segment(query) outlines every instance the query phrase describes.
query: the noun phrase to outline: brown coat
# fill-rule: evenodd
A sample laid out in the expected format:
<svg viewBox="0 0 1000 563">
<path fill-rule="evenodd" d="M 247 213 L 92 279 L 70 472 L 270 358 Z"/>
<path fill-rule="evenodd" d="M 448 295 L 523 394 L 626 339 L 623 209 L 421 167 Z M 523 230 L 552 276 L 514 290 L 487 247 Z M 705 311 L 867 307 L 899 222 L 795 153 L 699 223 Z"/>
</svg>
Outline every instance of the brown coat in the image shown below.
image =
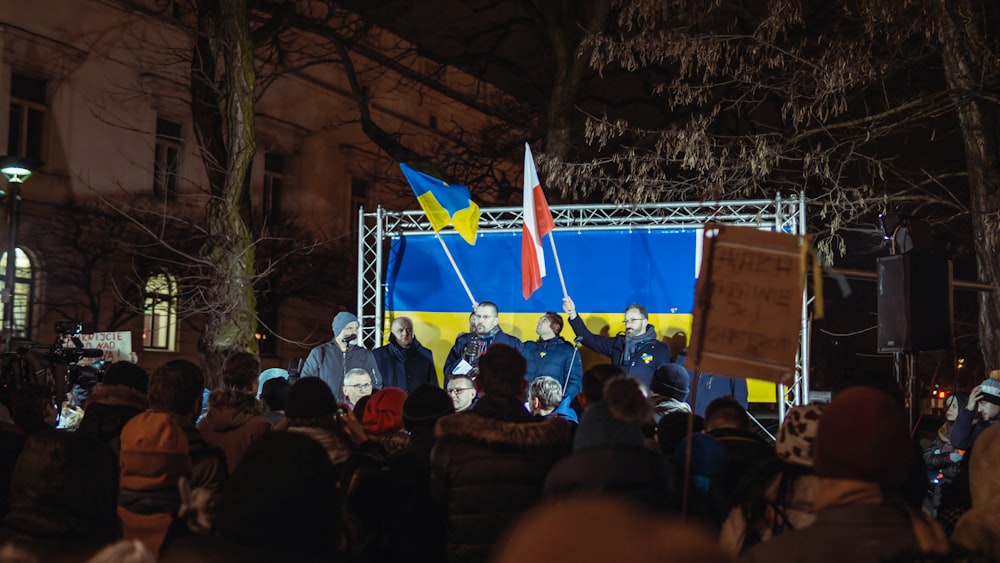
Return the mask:
<svg viewBox="0 0 1000 563">
<path fill-rule="evenodd" d="M 226 456 L 228 472 L 231 476 L 243 455 L 251 443 L 259 436 L 272 429 L 272 424 L 264 415 L 265 409 L 263 405 L 252 393 L 225 388 L 213 391 L 209 397 L 209 411 L 197 426 L 207 444 L 223 449 Z"/>
</svg>

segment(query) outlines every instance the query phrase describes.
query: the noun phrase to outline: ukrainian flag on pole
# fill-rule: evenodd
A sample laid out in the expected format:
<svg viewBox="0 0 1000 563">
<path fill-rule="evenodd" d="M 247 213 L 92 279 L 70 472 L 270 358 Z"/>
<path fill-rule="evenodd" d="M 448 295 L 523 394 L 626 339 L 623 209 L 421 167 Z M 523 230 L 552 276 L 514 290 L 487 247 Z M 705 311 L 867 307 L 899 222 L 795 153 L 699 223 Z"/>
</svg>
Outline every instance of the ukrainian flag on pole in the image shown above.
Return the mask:
<svg viewBox="0 0 1000 563">
<path fill-rule="evenodd" d="M 433 229 L 437 231 L 451 224 L 469 245 L 475 244 L 480 214 L 480 207 L 471 200 L 469 189 L 465 186 L 448 184 L 441 180 L 417 171 L 401 163 L 400 168 L 414 192 Z"/>
</svg>

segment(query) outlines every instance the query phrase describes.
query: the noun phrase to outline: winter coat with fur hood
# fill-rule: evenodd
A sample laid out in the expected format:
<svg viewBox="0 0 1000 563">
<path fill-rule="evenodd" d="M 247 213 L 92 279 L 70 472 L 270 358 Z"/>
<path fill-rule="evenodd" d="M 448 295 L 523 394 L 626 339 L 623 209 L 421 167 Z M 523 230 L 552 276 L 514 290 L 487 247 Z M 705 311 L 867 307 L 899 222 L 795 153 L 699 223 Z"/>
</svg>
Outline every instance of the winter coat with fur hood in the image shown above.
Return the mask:
<svg viewBox="0 0 1000 563">
<path fill-rule="evenodd" d="M 231 476 L 246 450 L 257 437 L 272 429 L 272 423 L 263 415 L 266 409 L 262 402 L 257 399 L 253 393 L 227 388 L 222 388 L 211 392 L 209 396 L 209 410 L 197 427 L 207 443 L 223 450 L 226 456 L 228 472 Z"/>
<path fill-rule="evenodd" d="M 126 385 L 97 385 L 87 400 L 84 416 L 76 432 L 82 434 L 89 435 L 111 446 L 116 452 L 120 449 L 118 442 L 122 429 L 133 417 L 149 408 L 149 401 L 147 397 L 135 389 Z"/>
<path fill-rule="evenodd" d="M 502 531 L 516 518 L 540 498 L 546 475 L 555 462 L 568 452 L 571 444 L 571 424 L 560 418 L 541 419 L 525 411 L 522 404 L 515 399 L 505 400 L 483 396 L 470 412 L 447 416 L 438 421 L 435 432 L 437 442 L 432 452 L 431 467 L 431 488 L 436 500 L 447 511 L 447 558 L 449 562 L 468 561 L 485 561 Z"/>
</svg>

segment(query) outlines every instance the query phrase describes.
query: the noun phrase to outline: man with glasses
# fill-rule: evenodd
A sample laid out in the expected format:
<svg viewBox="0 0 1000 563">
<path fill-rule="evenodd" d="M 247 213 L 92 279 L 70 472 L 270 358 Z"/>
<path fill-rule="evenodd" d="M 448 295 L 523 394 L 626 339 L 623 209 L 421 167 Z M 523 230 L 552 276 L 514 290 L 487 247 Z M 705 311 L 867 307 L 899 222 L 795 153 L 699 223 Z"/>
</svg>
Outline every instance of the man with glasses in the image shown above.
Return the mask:
<svg viewBox="0 0 1000 563">
<path fill-rule="evenodd" d="M 474 315 L 475 332 L 463 333 L 458 336 L 446 359 L 443 372 L 446 377 L 456 374 L 468 374 L 474 372 L 480 356 L 484 354 L 492 343 L 501 343 L 513 348 L 523 355 L 523 345 L 520 340 L 503 332 L 499 326 L 499 313 L 496 303 L 485 301 L 477 304 Z"/>
<path fill-rule="evenodd" d="M 613 365 L 620 367 L 629 376 L 635 378 L 648 387 L 655 371 L 661 365 L 671 363 L 672 354 L 669 345 L 659 340 L 655 327 L 648 323 L 648 311 L 640 304 L 631 304 L 626 308 L 624 316 L 625 331 L 612 337 L 592 334 L 584 322 L 577 314 L 575 302 L 568 296 L 563 298 L 563 308 L 576 335 L 582 339 L 582 344 L 598 353 L 609 357 Z"/>
<path fill-rule="evenodd" d="M 372 395 L 373 391 L 372 379 L 370 375 L 366 370 L 359 368 L 355 368 L 350 370 L 346 373 L 342 392 L 352 410 L 359 400 L 364 397 Z"/>
<path fill-rule="evenodd" d="M 454 375 L 449 380 L 447 384 L 447 392 L 454 406 L 456 413 L 468 411 L 472 406 L 477 398 L 477 394 L 473 380 L 465 375 Z"/>
</svg>

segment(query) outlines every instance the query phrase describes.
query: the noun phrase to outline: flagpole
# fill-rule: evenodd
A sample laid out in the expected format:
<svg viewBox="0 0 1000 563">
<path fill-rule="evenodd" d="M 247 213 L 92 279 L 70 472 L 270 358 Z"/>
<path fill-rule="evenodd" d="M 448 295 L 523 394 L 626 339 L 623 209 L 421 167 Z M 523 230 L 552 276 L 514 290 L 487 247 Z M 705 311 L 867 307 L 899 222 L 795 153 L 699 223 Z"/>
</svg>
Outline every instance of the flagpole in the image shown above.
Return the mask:
<svg viewBox="0 0 1000 563">
<path fill-rule="evenodd" d="M 568 297 L 567 289 L 562 270 L 561 265 L 554 240 L 553 231 L 548 234 L 558 274 L 562 288 L 564 297 Z"/>
<path fill-rule="evenodd" d="M 440 232 L 435 231 L 435 236 L 439 241 L 446 255 L 468 296 L 471 302 L 473 309 L 476 307 L 477 303 L 474 298 L 471 291 L 459 269 L 452 255 L 439 233 Z"/>
</svg>

